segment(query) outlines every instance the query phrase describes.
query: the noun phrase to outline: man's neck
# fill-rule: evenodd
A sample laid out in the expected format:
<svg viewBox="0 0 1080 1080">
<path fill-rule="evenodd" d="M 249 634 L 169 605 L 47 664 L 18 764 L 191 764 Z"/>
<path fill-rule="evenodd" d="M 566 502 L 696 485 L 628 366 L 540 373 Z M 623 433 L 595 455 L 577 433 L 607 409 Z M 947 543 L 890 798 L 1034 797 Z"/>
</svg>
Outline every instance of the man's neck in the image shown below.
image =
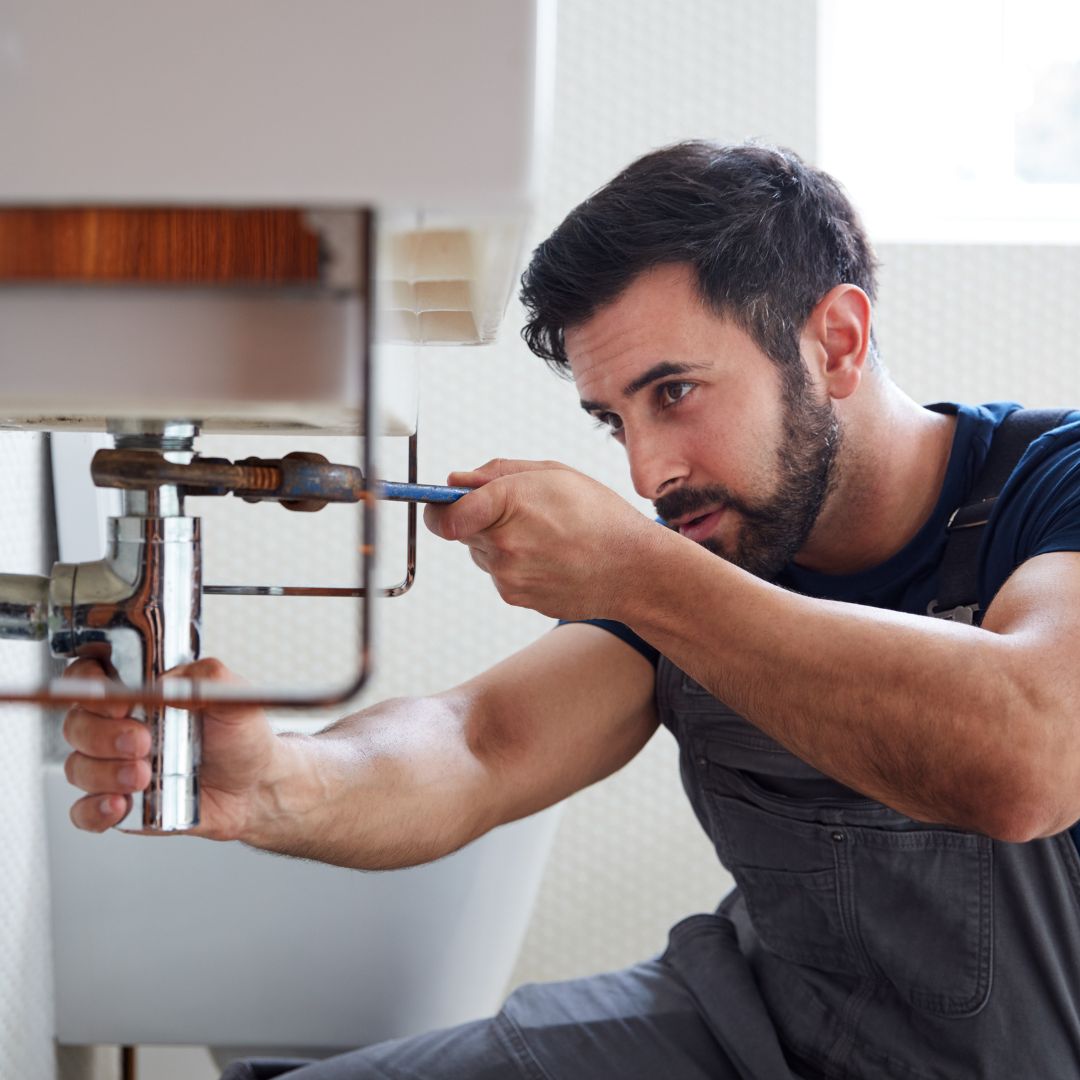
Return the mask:
<svg viewBox="0 0 1080 1080">
<path fill-rule="evenodd" d="M 843 442 L 838 462 L 838 480 L 807 542 L 794 561 L 804 568 L 832 574 L 857 573 L 881 564 L 909 543 L 929 518 L 941 494 L 952 446 L 956 417 L 926 410 L 906 396 L 887 376 L 877 376 L 843 415 Z"/>
</svg>

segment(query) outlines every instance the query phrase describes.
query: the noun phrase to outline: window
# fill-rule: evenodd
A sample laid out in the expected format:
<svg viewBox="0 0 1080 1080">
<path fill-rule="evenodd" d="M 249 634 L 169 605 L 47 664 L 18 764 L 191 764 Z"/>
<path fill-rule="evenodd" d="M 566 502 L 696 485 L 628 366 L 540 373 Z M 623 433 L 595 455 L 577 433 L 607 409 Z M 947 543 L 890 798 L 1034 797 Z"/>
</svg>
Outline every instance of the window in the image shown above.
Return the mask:
<svg viewBox="0 0 1080 1080">
<path fill-rule="evenodd" d="M 969 242 L 1080 243 L 1080 4 L 1051 0 L 820 0 L 818 64 L 819 164 L 844 182 L 876 242 Z"/>
</svg>

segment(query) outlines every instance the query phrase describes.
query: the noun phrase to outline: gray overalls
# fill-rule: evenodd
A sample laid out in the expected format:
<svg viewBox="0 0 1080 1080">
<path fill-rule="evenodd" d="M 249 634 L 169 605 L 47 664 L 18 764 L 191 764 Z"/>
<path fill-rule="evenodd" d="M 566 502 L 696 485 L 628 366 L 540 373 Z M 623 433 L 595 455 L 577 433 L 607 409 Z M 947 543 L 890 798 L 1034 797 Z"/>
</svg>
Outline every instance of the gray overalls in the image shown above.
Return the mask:
<svg viewBox="0 0 1080 1080">
<path fill-rule="evenodd" d="M 892 1077 L 924 1080 L 1080 1078 L 1080 860 L 1069 834 L 1020 845 L 997 842 L 984 836 L 917 823 L 819 774 L 719 703 L 671 664 L 661 661 L 658 677 L 661 715 L 680 741 L 683 781 L 696 813 L 738 885 L 714 917 L 699 917 L 673 930 L 674 960 L 722 1042 L 733 1029 L 733 1013 L 756 1009 L 758 1002 L 731 1002 L 710 981 L 710 937 L 734 934 L 760 991 L 760 1002 L 783 1042 L 807 1067 L 794 1066 L 800 1074 L 859 1078 Z M 753 1046 L 739 1047 L 750 1078 L 789 1075 L 754 1069 Z"/>
</svg>

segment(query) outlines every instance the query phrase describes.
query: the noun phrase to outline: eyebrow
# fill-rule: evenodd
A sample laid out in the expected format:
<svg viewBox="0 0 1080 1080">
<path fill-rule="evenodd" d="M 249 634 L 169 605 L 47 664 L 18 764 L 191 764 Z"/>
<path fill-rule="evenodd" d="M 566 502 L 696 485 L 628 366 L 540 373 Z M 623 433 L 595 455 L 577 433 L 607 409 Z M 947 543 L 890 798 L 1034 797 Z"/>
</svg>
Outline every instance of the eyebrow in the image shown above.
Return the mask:
<svg viewBox="0 0 1080 1080">
<path fill-rule="evenodd" d="M 669 376 L 689 373 L 704 370 L 708 365 L 689 363 L 678 363 L 671 361 L 660 361 L 625 386 L 622 391 L 622 398 L 630 398 L 654 382 Z M 603 403 L 581 399 L 581 408 L 590 413 L 605 411 L 610 407 Z"/>
</svg>

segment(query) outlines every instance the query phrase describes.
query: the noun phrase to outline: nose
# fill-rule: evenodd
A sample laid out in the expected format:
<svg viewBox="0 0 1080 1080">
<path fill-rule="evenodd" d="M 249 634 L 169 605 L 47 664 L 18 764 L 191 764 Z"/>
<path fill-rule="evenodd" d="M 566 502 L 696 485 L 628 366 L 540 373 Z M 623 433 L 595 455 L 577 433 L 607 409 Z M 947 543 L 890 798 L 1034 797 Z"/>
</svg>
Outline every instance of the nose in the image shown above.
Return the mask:
<svg viewBox="0 0 1080 1080">
<path fill-rule="evenodd" d="M 651 433 L 640 432 L 632 434 L 627 430 L 624 440 L 634 490 L 642 497 L 653 501 L 687 479 L 689 470 L 684 458 L 673 441 Z"/>
</svg>

